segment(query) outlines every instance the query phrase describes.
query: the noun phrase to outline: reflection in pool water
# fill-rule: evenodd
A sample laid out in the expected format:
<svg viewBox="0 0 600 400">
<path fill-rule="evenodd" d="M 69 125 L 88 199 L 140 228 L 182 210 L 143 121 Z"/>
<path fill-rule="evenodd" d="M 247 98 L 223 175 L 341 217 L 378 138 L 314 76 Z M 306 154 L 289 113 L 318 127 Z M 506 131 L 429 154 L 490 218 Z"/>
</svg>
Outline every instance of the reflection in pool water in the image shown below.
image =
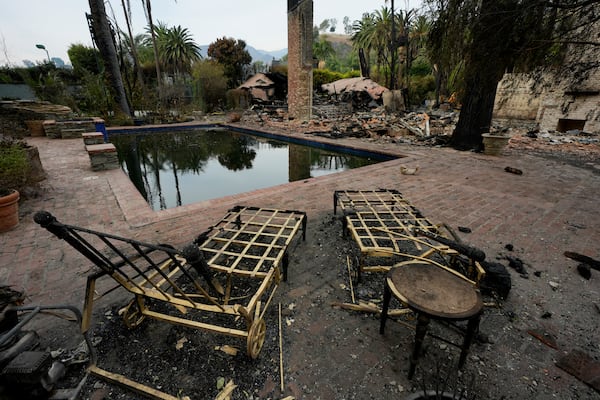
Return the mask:
<svg viewBox="0 0 600 400">
<path fill-rule="evenodd" d="M 378 162 L 374 159 L 352 155 L 223 130 L 194 129 L 174 132 L 157 132 L 146 134 L 111 135 L 110 140 L 117 148 L 120 163 L 136 187 L 155 211 L 244 192 L 360 167 Z"/>
</svg>

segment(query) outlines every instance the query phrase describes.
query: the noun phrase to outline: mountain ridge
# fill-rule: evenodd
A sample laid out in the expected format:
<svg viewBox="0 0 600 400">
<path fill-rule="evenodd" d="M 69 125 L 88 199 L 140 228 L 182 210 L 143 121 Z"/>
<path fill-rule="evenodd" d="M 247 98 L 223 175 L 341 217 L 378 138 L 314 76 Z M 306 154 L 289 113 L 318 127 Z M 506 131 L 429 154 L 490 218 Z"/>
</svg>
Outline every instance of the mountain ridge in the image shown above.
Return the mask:
<svg viewBox="0 0 600 400">
<path fill-rule="evenodd" d="M 282 49 L 273 51 L 269 51 L 257 49 L 250 45 L 246 45 L 246 49 L 252 58 L 252 62 L 260 61 L 266 64 L 271 64 L 273 58 L 279 59 L 286 55 L 288 52 L 287 48 Z M 210 44 L 200 45 L 200 54 L 203 58 L 207 58 L 207 51 Z"/>
</svg>

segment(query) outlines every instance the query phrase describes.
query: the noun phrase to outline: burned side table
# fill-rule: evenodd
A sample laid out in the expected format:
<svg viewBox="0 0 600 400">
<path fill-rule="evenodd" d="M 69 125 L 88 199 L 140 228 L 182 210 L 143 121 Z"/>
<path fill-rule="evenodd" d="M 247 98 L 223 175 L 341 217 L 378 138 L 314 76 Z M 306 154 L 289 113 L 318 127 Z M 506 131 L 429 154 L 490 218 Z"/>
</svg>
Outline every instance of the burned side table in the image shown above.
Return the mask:
<svg viewBox="0 0 600 400">
<path fill-rule="evenodd" d="M 417 314 L 417 324 L 413 351 L 410 358 L 409 379 L 413 376 L 430 320 L 453 321 L 468 321 L 466 332 L 461 348 L 461 352 L 458 367 L 462 368 L 466 359 L 469 348 L 478 330 L 483 304 L 481 296 L 474 283 L 452 270 L 428 263 L 413 263 L 392 268 L 387 275 L 380 324 L 380 334 L 384 333 L 390 302 L 392 295 L 406 306 Z"/>
</svg>

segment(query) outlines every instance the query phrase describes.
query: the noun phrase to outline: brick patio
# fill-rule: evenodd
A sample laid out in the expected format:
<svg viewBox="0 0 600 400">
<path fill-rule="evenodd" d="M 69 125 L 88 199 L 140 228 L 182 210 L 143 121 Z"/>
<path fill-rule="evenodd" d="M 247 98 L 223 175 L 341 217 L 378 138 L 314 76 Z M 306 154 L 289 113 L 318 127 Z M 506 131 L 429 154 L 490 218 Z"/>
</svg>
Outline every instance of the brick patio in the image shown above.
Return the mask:
<svg viewBox="0 0 600 400">
<path fill-rule="evenodd" d="M 33 222 L 33 213 L 42 209 L 52 212 L 60 221 L 142 240 L 183 245 L 220 218 L 226 210 L 237 204 L 303 210 L 307 212 L 309 244 L 311 222 L 332 214 L 332 196 L 336 189 L 396 188 L 432 221 L 470 227 L 473 231 L 466 240 L 486 251 L 490 259 L 504 252 L 505 244 L 512 243 L 531 270 L 540 271 L 540 277 L 520 278 L 513 270 L 513 289 L 503 308 L 516 311 L 521 319 L 502 331 L 494 332 L 494 353 L 506 353 L 495 360 L 486 360 L 490 375 L 502 370 L 514 371 L 514 381 L 505 378 L 506 398 L 546 398 L 556 391 L 558 398 L 600 398 L 599 394 L 553 365 L 559 352 L 544 346 L 526 334 L 527 327 L 538 324 L 557 334 L 561 350 L 584 346 L 596 360 L 600 359 L 600 313 L 593 307 L 600 299 L 599 272 L 593 271 L 591 280 L 585 281 L 576 272 L 577 263 L 562 256 L 565 249 L 600 258 L 600 217 L 598 202 L 600 176 L 599 172 L 509 150 L 500 158 L 450 149 L 391 144 L 384 145 L 357 139 L 334 140 L 336 144 L 395 153 L 403 158 L 349 171 L 157 212 L 152 211 L 121 169 L 93 172 L 81 139 L 49 139 L 45 137 L 31 137 L 27 142 L 37 146 L 48 177 L 41 197 L 21 201 L 21 223 L 12 231 L 0 234 L 0 282 L 25 291 L 31 304 L 82 304 L 85 280 L 91 266 L 65 243 L 56 239 Z M 299 398 L 369 398 L 369 385 L 386 385 L 393 381 L 406 386 L 405 378 L 406 356 L 397 361 L 389 350 L 401 344 L 389 333 L 383 343 L 374 321 L 352 317 L 344 311 L 334 311 L 346 316 L 337 321 L 310 320 L 311 306 L 328 303 L 322 299 L 331 296 L 331 287 L 324 283 L 332 274 L 315 278 L 314 272 L 323 266 L 303 266 L 288 288 L 280 288 L 281 302 L 295 302 L 296 331 L 290 332 L 289 393 Z M 319 345 L 318 336 L 334 334 L 339 330 L 362 330 L 362 345 L 351 334 L 348 341 L 330 353 L 327 360 L 306 360 L 310 353 L 299 350 L 308 344 Z M 344 365 L 343 372 L 333 367 L 328 376 L 312 376 L 310 365 L 317 363 Z M 340 397 L 339 379 L 355 383 L 357 387 Z M 416 175 L 401 175 L 400 166 L 417 167 L 421 167 Z M 524 175 L 514 175 L 503 171 L 506 166 L 522 169 Z M 492 312 L 485 316 L 481 326 L 501 316 Z M 540 316 L 544 310 L 553 312 L 553 318 L 541 321 Z M 349 357 L 350 350 L 360 352 L 358 360 Z M 517 349 L 512 347 L 516 338 L 521 340 Z M 389 327 L 389 332 L 400 332 L 401 328 Z M 549 285 L 550 281 L 559 283 L 556 290 Z"/>
</svg>

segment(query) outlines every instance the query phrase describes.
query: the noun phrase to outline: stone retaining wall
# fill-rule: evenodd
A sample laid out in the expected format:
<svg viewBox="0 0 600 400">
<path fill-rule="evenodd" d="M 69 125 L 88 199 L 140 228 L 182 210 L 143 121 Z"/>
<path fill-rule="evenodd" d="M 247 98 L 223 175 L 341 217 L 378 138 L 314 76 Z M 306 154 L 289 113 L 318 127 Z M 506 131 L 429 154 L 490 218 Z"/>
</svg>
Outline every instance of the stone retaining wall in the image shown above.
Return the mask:
<svg viewBox="0 0 600 400">
<path fill-rule="evenodd" d="M 50 138 L 57 139 L 61 139 L 81 138 L 82 133 L 89 132 L 95 132 L 97 129 L 96 125 L 105 123 L 103 119 L 94 117 L 94 118 L 79 120 L 68 120 L 64 121 L 50 120 L 46 120 L 43 124 L 45 135 Z"/>
</svg>

